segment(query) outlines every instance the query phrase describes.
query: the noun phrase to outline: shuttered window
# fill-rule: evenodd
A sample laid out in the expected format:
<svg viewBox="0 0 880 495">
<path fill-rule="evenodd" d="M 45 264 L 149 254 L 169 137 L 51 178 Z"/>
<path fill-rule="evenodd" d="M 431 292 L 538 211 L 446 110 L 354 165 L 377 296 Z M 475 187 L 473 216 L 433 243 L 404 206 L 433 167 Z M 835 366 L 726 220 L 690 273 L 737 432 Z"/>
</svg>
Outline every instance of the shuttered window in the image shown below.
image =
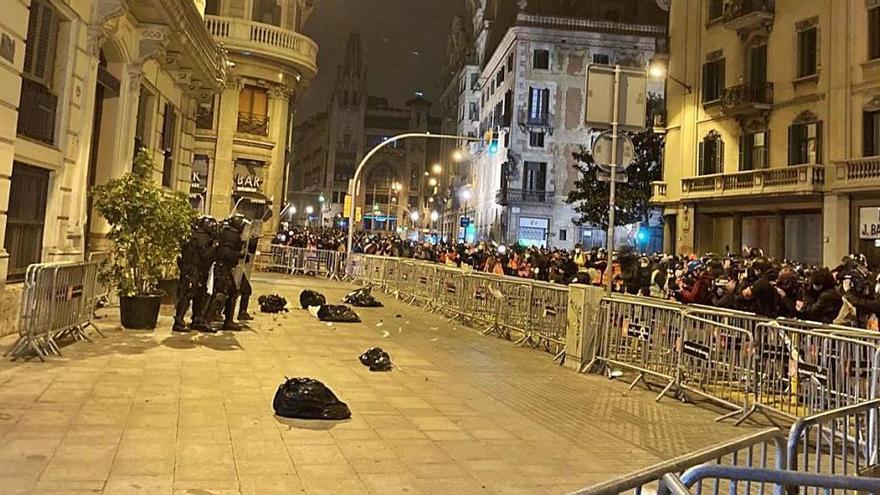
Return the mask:
<svg viewBox="0 0 880 495">
<path fill-rule="evenodd" d="M 769 164 L 769 131 L 756 132 L 746 133 L 740 137 L 739 162 L 741 171 L 754 170 L 768 168 Z"/>
<path fill-rule="evenodd" d="M 51 90 L 54 71 L 55 55 L 57 48 L 59 17 L 57 11 L 45 0 L 32 0 L 30 10 L 23 74 L 31 79 L 41 83 Z"/>
<path fill-rule="evenodd" d="M 817 58 L 818 44 L 818 29 L 814 27 L 798 32 L 798 78 L 816 75 L 818 70 Z"/>
<path fill-rule="evenodd" d="M 708 138 L 699 144 L 699 166 L 698 175 L 709 175 L 721 173 L 723 168 L 724 143 L 720 138 Z"/>
<path fill-rule="evenodd" d="M 177 117 L 174 107 L 170 103 L 166 103 L 164 109 L 164 118 L 162 132 L 162 148 L 164 155 L 163 166 L 162 185 L 166 187 L 172 187 L 173 173 L 174 145 L 177 123 Z"/>
<path fill-rule="evenodd" d="M 795 124 L 789 127 L 789 165 L 817 164 L 821 162 L 822 158 L 822 148 L 821 144 L 822 126 L 822 122 L 805 123 Z"/>
<path fill-rule="evenodd" d="M 871 60 L 880 58 L 880 7 L 875 7 L 868 10 L 868 44 L 869 50 L 868 59 Z"/>
</svg>

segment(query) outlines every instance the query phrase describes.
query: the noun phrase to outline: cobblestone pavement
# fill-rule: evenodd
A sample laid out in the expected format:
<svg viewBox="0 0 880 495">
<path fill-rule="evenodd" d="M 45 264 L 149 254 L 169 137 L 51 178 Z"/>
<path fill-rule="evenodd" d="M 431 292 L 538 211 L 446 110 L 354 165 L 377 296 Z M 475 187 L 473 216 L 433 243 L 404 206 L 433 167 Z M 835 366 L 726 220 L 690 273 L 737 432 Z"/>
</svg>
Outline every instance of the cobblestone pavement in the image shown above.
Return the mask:
<svg viewBox="0 0 880 495">
<path fill-rule="evenodd" d="M 553 363 L 550 355 L 445 323 L 445 319 L 379 294 L 385 309 L 358 309 L 363 324 L 327 326 L 299 309 L 282 316 L 257 314 L 250 330 L 212 335 L 171 335 L 167 315 L 156 332 L 121 331 L 112 309 L 101 323 L 107 337 L 64 347 L 64 356 L 45 363 L 0 363 L 0 492 L 6 495 L 24 493 L 274 494 L 278 493 L 471 494 L 562 493 L 628 472 L 679 454 L 747 433 L 746 429 L 713 422 L 716 413 L 669 399 L 655 404 L 652 393 L 640 389 L 627 393 L 626 383 L 577 374 Z M 274 417 L 270 401 L 284 376 L 310 376 L 324 381 L 354 412 L 351 421 L 333 423 L 284 420 Z M 295 306 L 301 288 L 317 288 L 336 301 L 350 288 L 340 283 L 306 278 L 260 278 L 254 283 L 255 295 L 279 292 Z M 379 344 L 390 353 L 397 369 L 388 373 L 371 373 L 356 359 L 363 350 Z"/>
</svg>

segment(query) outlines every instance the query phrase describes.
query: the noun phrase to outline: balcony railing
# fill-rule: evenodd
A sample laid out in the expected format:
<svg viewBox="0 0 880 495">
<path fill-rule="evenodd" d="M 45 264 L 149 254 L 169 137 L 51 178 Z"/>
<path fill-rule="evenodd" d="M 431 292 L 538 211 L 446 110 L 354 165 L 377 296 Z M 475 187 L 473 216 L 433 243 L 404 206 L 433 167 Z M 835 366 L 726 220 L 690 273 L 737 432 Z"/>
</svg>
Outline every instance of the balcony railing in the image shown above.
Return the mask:
<svg viewBox="0 0 880 495">
<path fill-rule="evenodd" d="M 866 188 L 875 189 L 880 188 L 880 156 L 872 156 L 874 157 L 859 158 L 836 163 L 835 166 L 835 173 L 831 187 L 834 189 L 861 189 Z"/>
<path fill-rule="evenodd" d="M 269 117 L 265 115 L 259 115 L 247 113 L 239 113 L 238 117 L 237 130 L 240 133 L 264 136 L 268 136 L 269 126 Z"/>
<path fill-rule="evenodd" d="M 682 179 L 682 198 L 691 199 L 748 196 L 767 194 L 807 194 L 821 192 L 825 181 L 825 168 L 820 165 L 801 165 L 782 168 L 774 168 L 739 172 L 728 174 L 716 174 Z"/>
<path fill-rule="evenodd" d="M 746 29 L 750 29 L 764 25 L 772 24 L 774 17 L 774 0 L 728 0 L 724 7 L 724 13 L 723 18 L 726 27 L 733 30 L 740 31 Z"/>
<path fill-rule="evenodd" d="M 746 83 L 731 87 L 725 89 L 722 95 L 721 102 L 723 112 L 733 115 L 751 113 L 770 109 L 773 102 L 773 83 L 767 82 L 759 83 Z"/>
<path fill-rule="evenodd" d="M 17 134 L 42 142 L 51 146 L 55 144 L 55 122 L 57 106 L 57 97 L 53 94 L 44 85 L 22 77 L 21 95 L 19 109 Z"/>
<path fill-rule="evenodd" d="M 512 189 L 502 188 L 496 192 L 496 203 L 503 206 L 514 204 L 534 204 L 539 205 L 548 204 L 552 202 L 554 196 L 552 192 L 544 191 L 521 189 Z"/>
<path fill-rule="evenodd" d="M 520 112 L 519 119 L 519 124 L 531 127 L 551 127 L 552 117 L 549 113 L 538 114 L 534 114 L 525 110 L 524 112 Z"/>
<path fill-rule="evenodd" d="M 205 16 L 205 21 L 209 31 L 218 42 L 222 42 L 226 48 L 238 51 L 255 53 L 297 65 L 306 73 L 308 79 L 317 72 L 317 58 L 318 46 L 314 41 L 307 37 L 294 31 L 245 19 L 215 16 Z"/>
<path fill-rule="evenodd" d="M 660 181 L 653 181 L 652 184 L 652 192 L 651 203 L 662 203 L 667 201 L 667 183 Z"/>
</svg>

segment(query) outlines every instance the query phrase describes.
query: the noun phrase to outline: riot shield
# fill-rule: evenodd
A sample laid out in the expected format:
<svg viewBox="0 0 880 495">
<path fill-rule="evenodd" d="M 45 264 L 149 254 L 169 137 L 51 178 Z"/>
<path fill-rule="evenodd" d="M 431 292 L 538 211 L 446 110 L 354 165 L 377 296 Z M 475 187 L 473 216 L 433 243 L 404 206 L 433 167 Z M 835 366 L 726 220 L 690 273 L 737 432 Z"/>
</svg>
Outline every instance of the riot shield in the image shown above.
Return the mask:
<svg viewBox="0 0 880 495">
<path fill-rule="evenodd" d="M 237 289 L 240 289 L 242 279 L 246 272 L 246 264 L 248 257 L 248 248 L 251 235 L 251 229 L 252 225 L 250 221 L 247 221 L 241 235 L 241 239 L 243 244 L 242 249 L 242 256 L 233 271 L 233 278 Z"/>
</svg>

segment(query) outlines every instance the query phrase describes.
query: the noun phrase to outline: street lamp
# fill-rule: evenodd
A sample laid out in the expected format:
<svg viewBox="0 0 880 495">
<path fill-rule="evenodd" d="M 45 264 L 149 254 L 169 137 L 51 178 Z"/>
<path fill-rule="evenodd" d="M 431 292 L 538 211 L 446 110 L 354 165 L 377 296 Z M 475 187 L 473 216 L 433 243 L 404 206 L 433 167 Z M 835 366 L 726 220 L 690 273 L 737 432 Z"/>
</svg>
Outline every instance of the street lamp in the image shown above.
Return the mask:
<svg viewBox="0 0 880 495">
<path fill-rule="evenodd" d="M 668 66 L 664 61 L 655 59 L 651 63 L 648 70 L 648 75 L 654 79 L 663 79 L 665 78 L 671 80 L 684 88 L 689 95 L 693 90 L 692 86 L 685 83 L 668 73 Z"/>
<path fill-rule="evenodd" d="M 433 178 L 430 178 L 428 182 L 431 187 L 437 186 L 438 182 L 437 179 L 432 177 Z"/>
<path fill-rule="evenodd" d="M 455 150 L 453 153 L 452 157 L 455 162 L 460 162 L 464 160 L 464 154 L 459 150 Z"/>
<path fill-rule="evenodd" d="M 432 211 L 430 217 L 432 222 L 436 222 L 439 218 L 439 213 L 436 211 Z"/>
<path fill-rule="evenodd" d="M 433 165 L 432 169 L 432 173 L 435 175 L 440 175 L 442 172 L 442 168 L 441 164 L 437 163 Z"/>
<path fill-rule="evenodd" d="M 412 213 L 411 211 L 410 217 L 414 224 L 419 220 L 420 216 L 418 212 L 417 211 L 413 211 Z"/>
</svg>

